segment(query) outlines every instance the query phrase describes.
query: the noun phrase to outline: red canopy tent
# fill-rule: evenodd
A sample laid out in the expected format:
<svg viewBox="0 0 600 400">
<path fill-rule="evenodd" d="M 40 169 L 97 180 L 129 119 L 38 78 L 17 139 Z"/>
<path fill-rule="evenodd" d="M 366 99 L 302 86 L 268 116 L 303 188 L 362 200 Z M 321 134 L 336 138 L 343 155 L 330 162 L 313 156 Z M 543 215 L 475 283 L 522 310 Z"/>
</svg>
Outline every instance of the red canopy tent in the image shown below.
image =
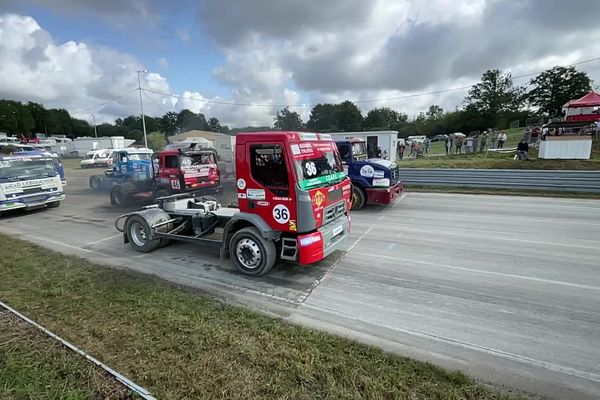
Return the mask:
<svg viewBox="0 0 600 400">
<path fill-rule="evenodd" d="M 587 121 L 591 122 L 600 120 L 600 94 L 594 91 L 591 91 L 579 99 L 569 101 L 564 107 L 566 107 L 566 121 Z"/>
</svg>

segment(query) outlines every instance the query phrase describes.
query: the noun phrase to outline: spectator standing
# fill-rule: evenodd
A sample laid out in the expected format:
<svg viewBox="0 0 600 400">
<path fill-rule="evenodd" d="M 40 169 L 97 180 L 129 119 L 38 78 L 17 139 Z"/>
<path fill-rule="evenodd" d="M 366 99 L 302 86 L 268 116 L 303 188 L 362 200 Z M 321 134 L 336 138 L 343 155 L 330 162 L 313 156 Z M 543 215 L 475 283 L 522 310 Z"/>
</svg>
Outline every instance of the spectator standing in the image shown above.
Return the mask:
<svg viewBox="0 0 600 400">
<path fill-rule="evenodd" d="M 468 137 L 466 140 L 466 144 L 465 151 L 466 154 L 470 154 L 473 153 L 473 139 L 472 137 Z"/>
<path fill-rule="evenodd" d="M 399 159 L 402 160 L 404 155 L 405 147 L 404 143 L 403 145 L 402 143 L 399 148 Z"/>
<path fill-rule="evenodd" d="M 429 139 L 427 137 L 424 142 L 424 151 L 425 155 L 428 155 L 431 147 L 431 143 Z"/>
<path fill-rule="evenodd" d="M 493 131 L 491 137 L 491 148 L 493 149 L 497 148 L 498 131 Z"/>
<path fill-rule="evenodd" d="M 517 155 L 519 160 L 528 160 L 528 152 L 529 148 L 528 144 L 525 139 L 526 138 L 522 138 L 517 147 Z"/>
<path fill-rule="evenodd" d="M 506 140 L 507 140 L 507 136 L 505 132 L 503 131 L 501 131 L 498 136 L 498 149 L 502 149 Z"/>
<path fill-rule="evenodd" d="M 461 154 L 462 147 L 463 143 L 463 138 L 461 137 L 457 137 L 455 140 L 455 144 L 456 154 Z"/>
<path fill-rule="evenodd" d="M 524 138 L 527 144 L 531 143 L 532 136 L 532 132 L 531 129 L 527 128 L 524 132 Z"/>
<path fill-rule="evenodd" d="M 452 139 L 449 135 L 445 140 L 446 154 L 447 155 L 451 153 L 452 143 Z"/>
<path fill-rule="evenodd" d="M 486 149 L 487 143 L 489 136 L 487 132 L 488 131 L 484 131 L 480 143 L 480 152 L 482 152 Z"/>
<path fill-rule="evenodd" d="M 472 153 L 477 153 L 478 149 L 478 136 L 474 136 L 473 139 Z"/>
</svg>

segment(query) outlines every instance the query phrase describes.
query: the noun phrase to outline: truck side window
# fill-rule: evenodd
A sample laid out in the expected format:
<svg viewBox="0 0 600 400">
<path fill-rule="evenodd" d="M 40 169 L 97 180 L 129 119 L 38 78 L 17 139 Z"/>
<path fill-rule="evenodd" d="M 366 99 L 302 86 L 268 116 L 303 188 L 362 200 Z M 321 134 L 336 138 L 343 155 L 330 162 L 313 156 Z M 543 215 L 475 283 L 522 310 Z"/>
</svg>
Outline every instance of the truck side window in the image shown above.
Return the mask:
<svg viewBox="0 0 600 400">
<path fill-rule="evenodd" d="M 177 168 L 179 167 L 178 162 L 178 157 L 175 155 L 165 156 L 165 168 Z"/>
<path fill-rule="evenodd" d="M 341 162 L 346 162 L 348 161 L 349 151 L 349 146 L 344 144 L 345 145 L 340 145 L 338 148 L 341 160 L 343 161 Z"/>
<path fill-rule="evenodd" d="M 289 184 L 288 177 L 288 173 L 282 148 L 280 145 L 268 144 L 263 145 L 250 145 L 251 176 L 258 182 L 266 187 L 283 188 L 288 188 Z"/>
</svg>

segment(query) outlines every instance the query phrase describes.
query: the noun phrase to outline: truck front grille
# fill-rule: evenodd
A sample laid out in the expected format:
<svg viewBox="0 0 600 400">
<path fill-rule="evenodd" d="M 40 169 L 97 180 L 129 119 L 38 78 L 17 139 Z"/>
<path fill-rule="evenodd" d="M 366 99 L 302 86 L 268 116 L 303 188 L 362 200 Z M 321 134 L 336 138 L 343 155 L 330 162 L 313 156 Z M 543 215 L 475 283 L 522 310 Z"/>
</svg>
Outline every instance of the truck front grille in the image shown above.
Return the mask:
<svg viewBox="0 0 600 400">
<path fill-rule="evenodd" d="M 390 182 L 392 185 L 396 183 L 399 179 L 399 167 L 397 166 L 393 167 L 395 168 L 391 168 L 391 182 Z"/>
<path fill-rule="evenodd" d="M 345 201 L 342 201 L 329 206 L 324 209 L 323 220 L 324 225 L 328 223 L 345 214 L 346 208 Z"/>
</svg>

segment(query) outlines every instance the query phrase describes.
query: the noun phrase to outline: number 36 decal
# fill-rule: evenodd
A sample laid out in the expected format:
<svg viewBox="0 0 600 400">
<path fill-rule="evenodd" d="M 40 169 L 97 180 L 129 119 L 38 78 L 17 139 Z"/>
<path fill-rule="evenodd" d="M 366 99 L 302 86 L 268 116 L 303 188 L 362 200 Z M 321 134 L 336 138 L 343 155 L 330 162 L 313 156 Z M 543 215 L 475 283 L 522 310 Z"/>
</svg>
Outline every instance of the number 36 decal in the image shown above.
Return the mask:
<svg viewBox="0 0 600 400">
<path fill-rule="evenodd" d="M 290 217 L 289 212 L 289 210 L 285 205 L 281 204 L 277 204 L 273 209 L 272 214 L 273 212 L 273 217 L 277 223 L 282 224 L 284 224 L 288 222 Z"/>
<path fill-rule="evenodd" d="M 313 176 L 317 174 L 317 171 L 315 163 L 311 161 L 309 161 L 305 163 L 305 172 L 307 176 Z"/>
</svg>

